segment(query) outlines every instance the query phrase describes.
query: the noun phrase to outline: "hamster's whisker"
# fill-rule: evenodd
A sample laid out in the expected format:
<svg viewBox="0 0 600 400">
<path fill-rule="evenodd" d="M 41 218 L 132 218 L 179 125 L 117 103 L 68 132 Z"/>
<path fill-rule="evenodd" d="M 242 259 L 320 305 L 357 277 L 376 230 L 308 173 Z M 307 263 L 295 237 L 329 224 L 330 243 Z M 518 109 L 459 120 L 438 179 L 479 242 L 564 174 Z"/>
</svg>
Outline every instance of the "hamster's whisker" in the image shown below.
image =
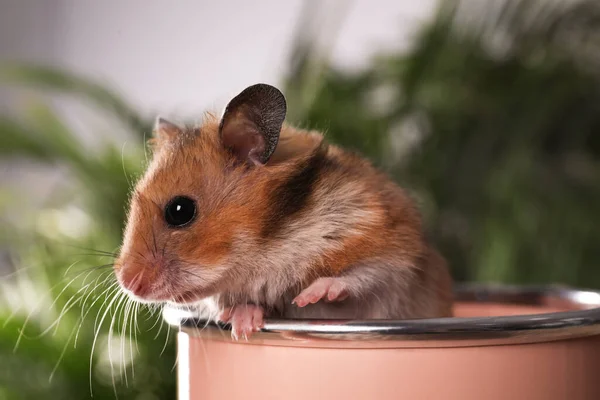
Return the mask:
<svg viewBox="0 0 600 400">
<path fill-rule="evenodd" d="M 112 325 L 117 321 L 121 321 L 123 313 L 127 303 L 126 295 L 123 291 L 119 291 L 116 295 L 119 299 L 115 309 L 114 313 L 111 313 L 111 326 L 109 329 L 109 338 L 112 338 L 114 335 L 112 329 Z M 122 322 L 119 326 L 119 332 L 120 346 L 121 354 L 124 354 L 122 349 L 123 347 L 123 325 Z M 119 365 L 119 376 L 122 377 L 123 375 L 123 358 L 121 355 L 121 362 Z M 112 359 L 111 360 L 111 377 L 113 380 L 113 391 L 116 386 L 114 382 L 114 374 Z M 125 376 L 125 382 L 127 386 L 127 379 Z M 113 346 L 109 346 L 112 352 Z"/>
<path fill-rule="evenodd" d="M 178 364 L 179 358 L 179 352 L 176 352 L 175 360 L 171 369 L 171 373 L 174 371 Z M 165 347 L 163 348 L 163 352 L 165 350 L 168 339 L 168 338 L 170 331 L 170 324 L 167 333 L 167 341 L 165 341 Z M 162 351 L 161 354 L 162 356 Z"/>
<path fill-rule="evenodd" d="M 138 317 L 140 304 L 139 302 L 135 302 L 134 322 L 134 339 L 136 347 L 136 354 L 139 354 L 139 349 L 137 337 L 137 333 L 139 332 Z"/>
<path fill-rule="evenodd" d="M 146 235 L 140 235 L 140 237 L 144 243 L 146 247 L 148 250 L 149 251 L 153 250 L 152 249 L 147 240 L 145 236 Z M 138 252 L 139 254 L 139 251 Z"/>
<path fill-rule="evenodd" d="M 102 286 L 105 285 L 112 275 L 108 274 L 99 285 L 98 281 L 102 275 L 98 276 L 93 282 L 92 281 L 86 290 L 82 295 L 83 300 L 81 306 L 81 312 L 79 318 L 79 325 L 75 337 L 74 344 L 74 348 L 76 348 L 79 332 L 81 328 L 86 317 L 94 304 L 100 297 L 99 297 L 91 304 L 90 308 L 86 313 L 85 309 L 87 301 L 91 295 L 96 290 L 98 286 Z M 115 286 L 116 282 L 107 287 L 104 292 L 108 291 Z M 91 290 L 88 288 L 91 287 Z"/>
<path fill-rule="evenodd" d="M 94 283 L 90 282 L 79 289 L 67 300 L 58 316 L 56 320 L 40 333 L 34 337 L 38 339 L 42 337 L 54 328 L 54 333 L 55 335 L 59 327 L 61 321 L 66 314 L 75 306 L 81 301 L 83 296 L 85 295 L 85 291 Z M 62 290 L 56 297 L 55 299 L 49 307 L 52 308 L 56 303 L 60 297 L 65 291 L 72 283 L 77 277 L 71 280 Z M 84 278 L 84 282 L 85 281 L 91 272 Z M 82 291 L 84 294 L 79 295 Z"/>
<path fill-rule="evenodd" d="M 167 323 L 167 332 L 165 336 L 165 342 L 162 349 L 160 353 L 161 357 L 164 353 L 167 347 L 169 340 L 169 339 L 171 328 L 170 324 Z M 172 292 L 171 288 L 167 287 L 167 293 L 170 297 L 174 297 L 174 293 Z M 165 325 L 164 321 L 161 325 Z M 164 308 L 164 305 L 162 305 L 161 310 L 163 306 Z M 160 317 L 160 312 L 159 315 Z"/>
<path fill-rule="evenodd" d="M 153 329 L 156 325 L 157 324 L 159 324 L 159 327 L 158 331 L 154 338 L 154 340 L 157 340 L 161 333 L 164 325 L 164 323 L 160 323 L 160 325 L 159 322 L 162 322 L 161 314 L 157 312 L 157 316 L 156 321 L 152 327 Z"/>
<path fill-rule="evenodd" d="M 206 345 L 204 340 L 200 337 L 200 338 L 199 342 L 202 348 L 203 353 L 203 357 L 207 371 L 210 371 L 210 360 L 208 356 L 207 355 Z M 207 328 L 210 321 L 215 319 L 215 316 L 210 316 L 210 318 L 205 324 L 203 328 L 198 330 L 201 332 L 202 330 Z M 217 327 L 222 333 L 222 330 L 217 323 Z M 179 355 L 179 351 L 177 354 Z"/>
<path fill-rule="evenodd" d="M 131 312 L 131 306 L 133 301 L 128 295 L 122 294 L 125 300 L 124 304 L 122 308 L 122 313 L 120 313 L 119 318 L 121 322 L 121 333 L 120 337 L 121 341 L 120 349 L 121 353 L 121 357 L 120 374 L 124 376 L 125 382 L 126 387 L 129 387 L 129 380 L 127 370 L 127 366 L 125 363 L 125 359 L 126 351 L 125 343 L 127 339 L 127 332 L 128 326 L 127 321 L 129 316 Z M 132 379 L 134 378 L 134 374 L 132 370 Z M 134 356 L 131 353 L 132 361 Z"/>
<path fill-rule="evenodd" d="M 80 270 L 64 272 L 66 273 L 62 276 L 67 277 L 72 273 L 78 273 L 78 274 L 75 278 L 75 279 L 85 272 L 91 273 L 92 272 L 106 268 L 113 267 L 115 263 L 109 263 L 105 264 L 94 266 L 84 268 Z"/>
<path fill-rule="evenodd" d="M 139 261 L 143 261 L 147 263 L 150 263 L 150 260 L 143 254 L 139 251 L 135 250 L 137 251 L 133 254 L 127 254 L 131 257 L 138 260 Z"/>
<path fill-rule="evenodd" d="M 205 279 L 193 272 L 185 269 L 181 269 L 180 271 L 188 274 L 198 278 L 204 281 Z"/>
<path fill-rule="evenodd" d="M 169 341 L 170 330 L 171 330 L 170 324 L 167 324 L 167 332 L 165 338 L 165 342 L 162 349 L 160 353 L 160 356 L 162 356 L 164 352 L 165 351 Z"/>
<path fill-rule="evenodd" d="M 100 295 L 91 305 L 90 307 L 92 306 L 103 296 L 109 299 L 110 299 L 120 294 L 120 291 L 118 286 L 112 286 L 108 288 L 102 293 Z M 98 328 L 99 330 L 98 324 L 99 326 L 99 319 L 101 318 L 102 312 L 102 306 L 107 303 L 110 305 L 111 300 L 107 300 L 107 302 L 100 305 L 98 312 L 94 321 L 94 333 Z"/>
<path fill-rule="evenodd" d="M 55 288 L 64 283 L 64 279 L 54 285 L 43 292 L 35 306 L 31 309 L 24 321 L 19 331 L 19 334 L 16 341 L 14 346 L 13 351 L 16 351 L 23 337 L 28 337 L 25 333 L 30 320 L 34 313 L 39 310 L 39 307 L 45 302 L 47 298 L 52 292 Z M 66 287 L 70 286 L 77 277 L 69 282 Z M 53 302 L 50 308 L 56 303 Z"/>
<path fill-rule="evenodd" d="M 135 307 L 135 302 L 129 300 L 129 313 L 128 311 L 129 317 L 129 324 L 127 324 L 127 317 L 125 320 L 126 324 L 125 325 L 125 333 L 129 325 L 129 350 L 130 354 L 131 364 L 132 379 L 136 378 L 135 377 L 134 364 L 133 340 L 132 331 L 134 331 L 133 321 L 136 308 Z"/>
<path fill-rule="evenodd" d="M 113 335 L 114 330 L 114 326 L 119 309 L 123 302 L 125 298 L 121 293 L 115 295 L 118 300 L 115 308 L 115 312 L 111 314 L 111 319 L 109 327 L 108 342 L 108 350 L 109 362 L 111 373 L 111 379 L 113 387 L 113 392 L 114 390 L 116 396 L 116 386 L 114 370 L 114 363 L 112 353 L 113 348 L 111 344 L 114 334 Z"/>
<path fill-rule="evenodd" d="M 84 313 L 86 304 L 91 295 L 99 288 L 107 284 L 110 279 L 114 277 L 114 275 L 109 273 L 99 284 L 97 283 L 102 275 L 98 276 L 94 282 L 95 284 L 87 295 L 85 295 L 81 309 L 82 318 Z M 100 299 L 102 295 L 103 295 L 110 290 L 115 288 L 119 283 L 115 280 L 94 300 L 90 306 L 90 308 Z"/>
<path fill-rule="evenodd" d="M 76 348 L 80 330 L 87 315 L 91 312 L 92 308 L 97 301 L 106 293 L 110 291 L 114 292 L 119 289 L 118 282 L 114 281 L 111 285 L 102 292 L 90 305 L 87 311 L 85 311 L 85 305 L 90 295 L 94 292 L 95 288 L 88 294 L 84 300 L 81 313 L 80 320 L 81 321 L 76 334 L 74 344 L 74 348 Z M 106 282 L 107 278 L 103 281 Z"/>
<path fill-rule="evenodd" d="M 85 283 L 91 273 L 99 268 L 93 267 L 78 272 L 77 276 L 69 281 L 56 297 L 50 307 L 53 307 L 54 305 L 69 286 L 79 277 L 84 273 L 87 272 L 82 282 L 82 287 L 77 290 L 67 301 L 63 307 L 57 319 L 38 336 L 46 335 L 55 325 L 55 333 L 59 326 L 60 322 L 66 313 L 76 305 L 81 303 L 81 313 L 76 324 L 73 327 L 69 336 L 64 345 L 60 355 L 51 372 L 49 378 L 49 382 L 51 382 L 66 353 L 67 348 L 75 336 L 74 345 L 75 348 L 80 330 L 89 311 L 84 313 L 85 308 L 85 304 L 89 296 L 98 286 L 102 286 L 111 278 L 110 271 L 106 271 L 102 273 L 89 283 Z M 116 283 L 114 281 L 111 287 L 107 288 L 103 293 L 115 287 Z M 98 282 L 104 275 L 106 275 L 100 284 Z M 90 388 L 91 391 L 91 383 Z"/>
<path fill-rule="evenodd" d="M 89 374 L 90 394 L 93 398 L 92 379 L 92 375 L 93 357 L 97 342 L 98 336 L 104 321 L 108 313 L 113 305 L 121 296 L 117 295 L 118 294 L 113 294 L 111 299 L 106 308 L 94 333 L 94 337 L 90 354 L 90 365 Z M 116 287 L 117 293 L 123 293 L 118 291 L 119 287 Z M 100 309 L 98 315 L 101 313 Z M 98 316 L 97 316 L 96 320 L 97 321 Z M 96 322 L 95 323 L 96 328 Z"/>
<path fill-rule="evenodd" d="M 94 253 L 93 255 L 117 256 L 119 254 L 116 252 L 90 248 L 86 247 L 79 246 L 71 244 L 62 244 L 62 245 L 80 250 L 86 251 Z"/>
<path fill-rule="evenodd" d="M 155 231 L 154 227 L 151 228 L 153 229 L 151 229 L 153 241 L 154 247 L 153 253 L 156 258 L 158 251 L 158 250 L 156 238 Z"/>
<path fill-rule="evenodd" d="M 118 256 L 119 255 L 113 254 L 108 254 L 88 253 L 74 253 L 73 256 L 84 257 L 102 257 L 117 258 Z"/>
<path fill-rule="evenodd" d="M 119 376 L 123 377 L 126 387 L 129 387 L 129 379 L 127 373 L 127 367 L 125 363 L 125 353 L 126 355 L 125 343 L 127 336 L 127 326 L 126 321 L 127 315 L 129 311 L 130 299 L 123 291 L 119 296 L 121 296 L 122 300 L 119 312 L 115 312 L 115 318 L 120 321 L 120 332 L 119 330 L 120 347 L 119 345 L 120 353 Z"/>
<path fill-rule="evenodd" d="M 49 376 L 48 382 L 51 383 L 54 376 L 58 368 L 66 353 L 67 348 L 73 337 L 77 329 L 76 330 L 77 326 L 76 324 L 71 331 L 70 335 L 69 336 L 64 345 L 60 355 L 55 364 Z"/>
</svg>

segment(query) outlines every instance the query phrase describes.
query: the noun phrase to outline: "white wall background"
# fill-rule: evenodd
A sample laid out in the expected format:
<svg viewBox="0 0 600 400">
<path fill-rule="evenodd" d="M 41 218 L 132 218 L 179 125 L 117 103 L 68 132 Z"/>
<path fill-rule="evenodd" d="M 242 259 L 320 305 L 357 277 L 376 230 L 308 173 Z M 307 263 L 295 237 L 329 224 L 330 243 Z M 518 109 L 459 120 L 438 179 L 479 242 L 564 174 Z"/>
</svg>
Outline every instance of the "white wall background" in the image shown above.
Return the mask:
<svg viewBox="0 0 600 400">
<path fill-rule="evenodd" d="M 338 17 L 344 17 L 331 55 L 338 64 L 354 67 L 363 65 L 370 55 L 383 48 L 405 46 L 414 27 L 430 14 L 435 0 L 304 0 L 218 1 L 184 0 L 0 0 L 0 60 L 30 60 L 57 64 L 111 83 L 143 110 L 158 111 L 196 112 L 207 107 L 220 107 L 229 96 L 249 84 L 259 81 L 276 83 L 286 71 L 290 42 L 297 28 L 297 19 L 305 3 L 319 9 L 321 27 L 332 26 Z"/>
<path fill-rule="evenodd" d="M 319 12 L 313 25 L 322 30 L 322 36 L 333 40 L 329 53 L 336 64 L 349 68 L 361 68 L 373 53 L 388 48 L 403 48 L 410 42 L 410 35 L 419 24 L 429 16 L 436 0 L 266 0 L 254 1 L 234 0 L 224 1 L 192 0 L 0 0 L 0 61 L 30 61 L 61 66 L 109 84 L 120 91 L 130 102 L 148 115 L 160 114 L 187 117 L 200 116 L 207 108 L 219 112 L 228 99 L 246 86 L 258 82 L 278 83 L 286 71 L 291 42 L 298 28 L 298 18 L 306 4 L 317 8 Z M 39 179 L 40 173 L 12 163 L 0 166 L 0 182 L 29 186 L 37 180 L 40 187 L 52 185 L 51 180 Z M 68 111 L 69 120 L 80 135 L 93 142 L 99 129 L 90 126 L 89 116 L 75 104 Z M 22 100 L 20 92 L 0 87 L 0 112 L 18 111 Z"/>
</svg>

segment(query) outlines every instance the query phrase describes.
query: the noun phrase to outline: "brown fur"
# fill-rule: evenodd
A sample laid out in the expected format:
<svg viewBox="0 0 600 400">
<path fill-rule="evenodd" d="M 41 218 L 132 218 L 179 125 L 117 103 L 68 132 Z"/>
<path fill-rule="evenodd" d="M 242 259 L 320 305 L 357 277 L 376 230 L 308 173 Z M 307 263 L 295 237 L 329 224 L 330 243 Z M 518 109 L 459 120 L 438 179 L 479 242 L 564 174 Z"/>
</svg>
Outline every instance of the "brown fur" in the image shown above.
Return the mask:
<svg viewBox="0 0 600 400">
<path fill-rule="evenodd" d="M 248 302 L 261 304 L 270 312 L 288 316 L 342 318 L 346 316 L 372 318 L 436 317 L 451 315 L 451 281 L 443 258 L 427 245 L 423 236 L 420 215 L 407 195 L 397 186 L 365 160 L 326 143 L 318 133 L 299 130 L 284 125 L 275 153 L 266 165 L 252 168 L 238 163 L 220 143 L 218 131 L 219 121 L 209 114 L 199 128 L 189 129 L 179 135 L 166 135 L 153 139 L 154 155 L 148 171 L 135 188 L 121 255 L 116 265 L 118 278 L 125 283 L 137 279 L 143 287 L 139 296 L 151 301 L 195 302 L 213 295 L 219 307 Z M 290 300 L 315 279 L 324 276 L 341 277 L 348 280 L 354 296 L 345 306 L 333 304 L 316 304 L 300 309 L 289 304 Z M 169 229 L 163 219 L 163 208 L 175 195 L 186 195 L 196 200 L 199 206 L 197 220 L 186 229 Z"/>
</svg>

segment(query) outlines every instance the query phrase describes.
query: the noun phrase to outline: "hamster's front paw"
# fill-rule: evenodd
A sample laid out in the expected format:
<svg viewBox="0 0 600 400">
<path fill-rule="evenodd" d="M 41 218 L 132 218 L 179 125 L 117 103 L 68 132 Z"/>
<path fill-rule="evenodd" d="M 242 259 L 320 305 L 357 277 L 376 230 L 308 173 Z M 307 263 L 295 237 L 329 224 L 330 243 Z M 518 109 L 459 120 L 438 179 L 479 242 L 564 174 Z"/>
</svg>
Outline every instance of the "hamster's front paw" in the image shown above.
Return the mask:
<svg viewBox="0 0 600 400">
<path fill-rule="evenodd" d="M 319 278 L 301 292 L 291 303 L 295 304 L 299 307 L 303 307 L 307 305 L 316 303 L 322 299 L 326 301 L 342 301 L 348 297 L 348 293 L 346 285 L 346 282 L 339 278 Z"/>
<path fill-rule="evenodd" d="M 242 304 L 227 308 L 223 312 L 219 317 L 219 321 L 230 323 L 232 338 L 237 340 L 241 337 L 247 340 L 253 332 L 258 331 L 263 327 L 264 323 L 263 319 L 264 315 L 263 309 L 259 306 L 248 304 Z"/>
</svg>

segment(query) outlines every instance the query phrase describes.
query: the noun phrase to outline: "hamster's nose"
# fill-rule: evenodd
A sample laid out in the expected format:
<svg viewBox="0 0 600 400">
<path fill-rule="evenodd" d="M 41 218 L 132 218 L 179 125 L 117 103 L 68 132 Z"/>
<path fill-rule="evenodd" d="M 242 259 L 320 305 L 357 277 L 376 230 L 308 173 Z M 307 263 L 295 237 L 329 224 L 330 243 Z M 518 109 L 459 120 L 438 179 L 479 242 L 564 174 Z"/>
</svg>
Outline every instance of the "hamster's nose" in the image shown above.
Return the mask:
<svg viewBox="0 0 600 400">
<path fill-rule="evenodd" d="M 147 294 L 148 290 L 148 286 L 144 278 L 143 269 L 139 268 L 134 268 L 130 265 L 125 264 L 121 267 L 119 275 L 121 285 L 135 295 L 135 296 L 142 297 Z"/>
</svg>

